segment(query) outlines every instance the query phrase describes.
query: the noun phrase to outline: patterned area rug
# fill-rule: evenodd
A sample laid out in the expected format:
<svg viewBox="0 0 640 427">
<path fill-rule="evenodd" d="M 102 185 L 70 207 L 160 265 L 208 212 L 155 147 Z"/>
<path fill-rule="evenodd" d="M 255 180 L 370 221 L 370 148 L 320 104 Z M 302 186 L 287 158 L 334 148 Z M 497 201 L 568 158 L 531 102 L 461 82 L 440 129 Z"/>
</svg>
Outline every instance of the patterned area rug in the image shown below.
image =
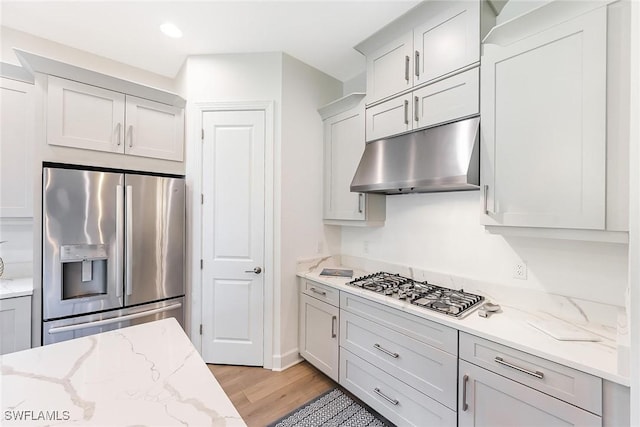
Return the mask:
<svg viewBox="0 0 640 427">
<path fill-rule="evenodd" d="M 371 411 L 355 401 L 341 390 L 336 388 L 318 397 L 271 424 L 266 427 L 335 427 L 388 427 L 393 425 L 384 420 L 384 422 L 378 414 L 374 415 Z"/>
</svg>

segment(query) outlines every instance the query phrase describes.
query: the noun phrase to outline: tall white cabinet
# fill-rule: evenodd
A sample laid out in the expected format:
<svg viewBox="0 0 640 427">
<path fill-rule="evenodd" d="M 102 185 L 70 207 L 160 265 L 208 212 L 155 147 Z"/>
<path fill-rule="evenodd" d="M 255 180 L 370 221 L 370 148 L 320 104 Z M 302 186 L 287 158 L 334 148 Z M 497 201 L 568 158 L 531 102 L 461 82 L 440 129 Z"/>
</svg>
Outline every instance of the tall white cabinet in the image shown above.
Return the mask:
<svg viewBox="0 0 640 427">
<path fill-rule="evenodd" d="M 506 43 L 486 45 L 482 65 L 482 165 L 485 200 L 484 223 L 521 226 L 596 229 L 605 229 L 606 110 L 606 39 L 607 17 L 606 6 L 525 38 Z"/>
<path fill-rule="evenodd" d="M 350 185 L 365 148 L 365 134 L 364 93 L 353 93 L 319 109 L 324 125 L 324 220 L 325 224 L 344 225 L 367 225 L 374 226 L 383 224 L 385 219 L 385 195 L 356 193 L 350 191 Z"/>
<path fill-rule="evenodd" d="M 33 161 L 35 117 L 34 112 L 34 85 L 24 82 L 7 78 L 0 78 L 0 218 L 29 218 L 33 216 Z"/>
<path fill-rule="evenodd" d="M 569 2 L 555 1 L 495 27 L 484 40 L 481 70 L 481 146 L 482 222 L 490 231 L 556 237 L 626 241 L 628 201 L 627 139 L 620 129 L 628 129 L 627 112 L 621 106 L 628 90 L 624 28 L 625 3 Z"/>
</svg>

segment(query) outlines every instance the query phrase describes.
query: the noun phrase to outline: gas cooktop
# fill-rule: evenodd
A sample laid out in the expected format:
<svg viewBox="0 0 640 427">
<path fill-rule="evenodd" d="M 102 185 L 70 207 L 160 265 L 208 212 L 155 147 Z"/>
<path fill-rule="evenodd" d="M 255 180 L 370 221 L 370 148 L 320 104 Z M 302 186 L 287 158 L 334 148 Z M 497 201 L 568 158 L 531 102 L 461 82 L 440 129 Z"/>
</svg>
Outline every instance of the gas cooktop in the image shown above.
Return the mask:
<svg viewBox="0 0 640 427">
<path fill-rule="evenodd" d="M 443 287 L 431 284 L 425 281 L 421 282 L 398 275 L 384 272 L 380 272 L 357 278 L 346 284 L 386 295 L 393 298 L 409 302 L 414 305 L 458 318 L 463 317 L 484 301 L 484 297 L 479 295 Z"/>
</svg>

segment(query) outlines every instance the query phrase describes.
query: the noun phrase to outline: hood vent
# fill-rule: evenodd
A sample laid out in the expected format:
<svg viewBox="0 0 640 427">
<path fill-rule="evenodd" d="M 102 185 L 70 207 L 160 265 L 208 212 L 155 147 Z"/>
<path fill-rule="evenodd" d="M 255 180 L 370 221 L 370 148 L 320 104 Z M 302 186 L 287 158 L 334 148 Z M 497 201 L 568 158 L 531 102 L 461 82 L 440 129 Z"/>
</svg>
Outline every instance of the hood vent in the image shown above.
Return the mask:
<svg viewBox="0 0 640 427">
<path fill-rule="evenodd" d="M 381 139 L 367 143 L 350 188 L 352 192 L 392 194 L 400 194 L 416 192 L 432 192 L 474 190 L 479 189 L 479 116 L 468 119 L 386 139 Z"/>
</svg>

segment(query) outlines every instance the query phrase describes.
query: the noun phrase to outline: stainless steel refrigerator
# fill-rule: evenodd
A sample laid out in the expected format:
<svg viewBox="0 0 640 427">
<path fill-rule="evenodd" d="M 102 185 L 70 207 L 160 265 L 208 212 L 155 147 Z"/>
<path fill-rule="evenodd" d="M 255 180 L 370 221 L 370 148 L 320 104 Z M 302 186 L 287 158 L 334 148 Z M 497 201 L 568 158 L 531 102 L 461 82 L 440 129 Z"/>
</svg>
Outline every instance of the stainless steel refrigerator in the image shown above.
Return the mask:
<svg viewBox="0 0 640 427">
<path fill-rule="evenodd" d="M 148 175 L 140 173 L 103 170 L 84 170 L 64 165 L 45 164 L 43 171 L 43 244 L 42 248 L 43 320 L 43 345 L 173 316 L 183 325 L 185 284 L 185 183 L 182 177 Z"/>
</svg>

